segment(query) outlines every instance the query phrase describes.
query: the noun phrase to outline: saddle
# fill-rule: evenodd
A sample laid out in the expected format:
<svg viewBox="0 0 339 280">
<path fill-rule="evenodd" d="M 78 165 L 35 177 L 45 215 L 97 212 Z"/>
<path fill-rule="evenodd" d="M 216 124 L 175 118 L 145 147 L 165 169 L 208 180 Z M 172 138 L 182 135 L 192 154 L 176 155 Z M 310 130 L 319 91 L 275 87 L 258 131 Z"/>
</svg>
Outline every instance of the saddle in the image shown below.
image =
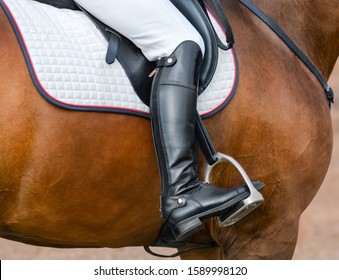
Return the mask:
<svg viewBox="0 0 339 280">
<path fill-rule="evenodd" d="M 107 51 L 106 60 L 107 64 L 113 64 L 116 58 L 123 68 L 133 88 L 143 103 L 149 106 L 149 101 L 152 83 L 152 78 L 148 76 L 156 67 L 156 62 L 149 62 L 138 47 L 137 47 L 128 39 L 99 20 L 72 0 L 35 0 L 35 1 L 61 8 L 83 11 L 95 24 L 109 43 Z M 192 24 L 202 36 L 206 48 L 201 69 L 198 94 L 201 94 L 207 87 L 213 78 L 218 62 L 218 49 L 227 50 L 233 46 L 234 41 L 231 28 L 219 2 L 212 0 L 217 9 L 218 13 L 221 18 L 220 22 L 227 35 L 226 44 L 224 44 L 216 33 L 208 16 L 206 7 L 204 1 L 200 0 L 190 0 L 186 1 L 176 0 L 170 0 L 178 9 Z"/>
</svg>

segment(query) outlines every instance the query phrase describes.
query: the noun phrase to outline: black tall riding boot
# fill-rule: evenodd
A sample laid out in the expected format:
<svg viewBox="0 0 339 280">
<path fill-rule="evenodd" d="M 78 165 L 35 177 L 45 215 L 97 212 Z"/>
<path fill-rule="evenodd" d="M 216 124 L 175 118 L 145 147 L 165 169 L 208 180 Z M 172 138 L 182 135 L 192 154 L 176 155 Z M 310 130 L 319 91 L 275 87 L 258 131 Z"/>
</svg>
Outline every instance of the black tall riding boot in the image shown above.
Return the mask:
<svg viewBox="0 0 339 280">
<path fill-rule="evenodd" d="M 246 198 L 245 193 L 247 189 L 243 187 L 228 189 L 218 188 L 199 181 L 197 177 L 197 150 L 195 140 L 195 121 L 197 101 L 197 89 L 199 73 L 199 69 L 202 59 L 200 48 L 195 42 L 187 41 L 179 45 L 172 55 L 158 61 L 158 68 L 154 79 L 151 96 L 151 116 L 154 140 L 162 184 L 161 205 L 161 210 L 164 221 L 171 229 L 173 234 L 177 240 L 182 240 L 191 235 L 203 227 L 201 219 L 220 215 L 222 211 Z"/>
</svg>

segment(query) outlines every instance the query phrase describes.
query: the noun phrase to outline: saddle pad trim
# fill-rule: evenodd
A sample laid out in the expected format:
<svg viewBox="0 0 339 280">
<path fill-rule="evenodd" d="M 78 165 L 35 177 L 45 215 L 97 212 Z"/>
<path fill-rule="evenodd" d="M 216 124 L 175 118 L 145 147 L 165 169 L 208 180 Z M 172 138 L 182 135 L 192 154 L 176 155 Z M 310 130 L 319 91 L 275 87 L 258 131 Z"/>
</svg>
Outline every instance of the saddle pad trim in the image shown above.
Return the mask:
<svg viewBox="0 0 339 280">
<path fill-rule="evenodd" d="M 81 111 L 90 112 L 98 112 L 115 113 L 133 115 L 149 119 L 150 117 L 149 113 L 144 111 L 131 108 L 127 108 L 111 106 L 93 105 L 80 105 L 67 103 L 55 98 L 51 95 L 47 91 L 39 80 L 38 75 L 36 71 L 23 35 L 18 24 L 15 19 L 15 18 L 10 9 L 4 1 L 0 0 L 0 5 L 5 13 L 13 29 L 18 41 L 28 68 L 32 80 L 40 95 L 46 99 L 49 102 L 56 106 L 69 110 Z M 222 110 L 231 100 L 235 93 L 238 83 L 238 64 L 236 56 L 234 49 L 231 50 L 234 60 L 234 82 L 232 88 L 229 93 L 225 98 L 223 102 L 216 107 L 200 115 L 205 119 L 212 116 L 216 114 Z"/>
</svg>

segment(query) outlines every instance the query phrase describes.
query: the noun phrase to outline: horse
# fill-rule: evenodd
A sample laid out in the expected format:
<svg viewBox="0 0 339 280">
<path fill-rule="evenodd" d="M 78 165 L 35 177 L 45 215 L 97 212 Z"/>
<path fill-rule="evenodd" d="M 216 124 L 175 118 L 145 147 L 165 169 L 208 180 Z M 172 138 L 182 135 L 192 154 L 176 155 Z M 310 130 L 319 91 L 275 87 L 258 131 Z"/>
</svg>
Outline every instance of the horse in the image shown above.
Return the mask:
<svg viewBox="0 0 339 280">
<path fill-rule="evenodd" d="M 0 187 L 0 237 L 33 245 L 63 248 L 117 248 L 152 244 L 157 237 L 162 224 L 159 209 L 160 183 L 149 121 L 143 118 L 121 114 L 93 113 L 64 110 L 45 101 L 38 93 L 32 82 L 16 37 L 4 13 L 0 11 Z M 265 200 L 257 209 L 235 224 L 220 228 L 215 217 L 204 221 L 205 229 L 195 234 L 191 239 L 198 242 L 214 242 L 217 246 L 194 251 L 181 255 L 181 259 L 291 259 L 297 242 L 299 218 L 319 190 L 330 164 L 333 141 L 331 117 L 327 100 L 318 82 L 305 66 L 272 31 L 237 0 L 223 0 L 222 4 L 233 29 L 240 72 L 237 91 L 230 104 L 218 114 L 204 121 L 216 149 L 237 159 L 251 177 L 266 183 L 262 193 Z M 254 2 L 281 27 L 310 59 L 324 77 L 328 80 L 339 53 L 339 0 L 263 0 Z M 229 164 L 222 164 L 212 172 L 212 181 L 216 185 L 224 188 L 240 184 L 242 180 Z M 200 158 L 199 173 L 203 177 L 204 162 Z"/>
</svg>

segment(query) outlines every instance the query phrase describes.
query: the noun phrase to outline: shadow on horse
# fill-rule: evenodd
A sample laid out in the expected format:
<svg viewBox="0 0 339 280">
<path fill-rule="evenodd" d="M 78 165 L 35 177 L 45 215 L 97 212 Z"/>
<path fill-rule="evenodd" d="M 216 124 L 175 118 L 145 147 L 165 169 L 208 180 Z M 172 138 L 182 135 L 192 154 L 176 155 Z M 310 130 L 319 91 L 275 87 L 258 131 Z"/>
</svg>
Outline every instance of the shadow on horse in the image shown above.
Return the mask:
<svg viewBox="0 0 339 280">
<path fill-rule="evenodd" d="M 155 242 L 162 224 L 159 209 L 160 183 L 149 121 L 139 117 L 117 114 L 76 112 L 64 110 L 46 102 L 37 92 L 32 82 L 15 35 L 4 13 L 0 11 L 0 224 L 0 237 L 40 246 L 72 248 L 144 246 Z M 193 236 L 193 241 L 217 243 L 217 247 L 195 251 L 182 255 L 182 259 L 291 259 L 297 242 L 299 218 L 319 190 L 330 163 L 332 148 L 332 127 L 329 106 L 321 86 L 305 66 L 277 36 L 253 14 L 236 0 L 221 1 L 234 31 L 240 73 L 237 93 L 230 104 L 218 114 L 204 121 L 217 150 L 236 158 L 252 178 L 262 181 L 266 186 L 262 191 L 265 201 L 260 207 L 236 224 L 222 229 L 214 217 L 205 221 L 205 229 Z M 327 80 L 339 55 L 339 0 L 283 0 L 255 0 L 254 2 L 280 26 L 312 61 Z M 213 184 L 227 188 L 243 181 L 232 167 L 226 164 L 218 167 L 213 173 Z M 199 175 L 203 175 L 203 161 Z"/>
</svg>

